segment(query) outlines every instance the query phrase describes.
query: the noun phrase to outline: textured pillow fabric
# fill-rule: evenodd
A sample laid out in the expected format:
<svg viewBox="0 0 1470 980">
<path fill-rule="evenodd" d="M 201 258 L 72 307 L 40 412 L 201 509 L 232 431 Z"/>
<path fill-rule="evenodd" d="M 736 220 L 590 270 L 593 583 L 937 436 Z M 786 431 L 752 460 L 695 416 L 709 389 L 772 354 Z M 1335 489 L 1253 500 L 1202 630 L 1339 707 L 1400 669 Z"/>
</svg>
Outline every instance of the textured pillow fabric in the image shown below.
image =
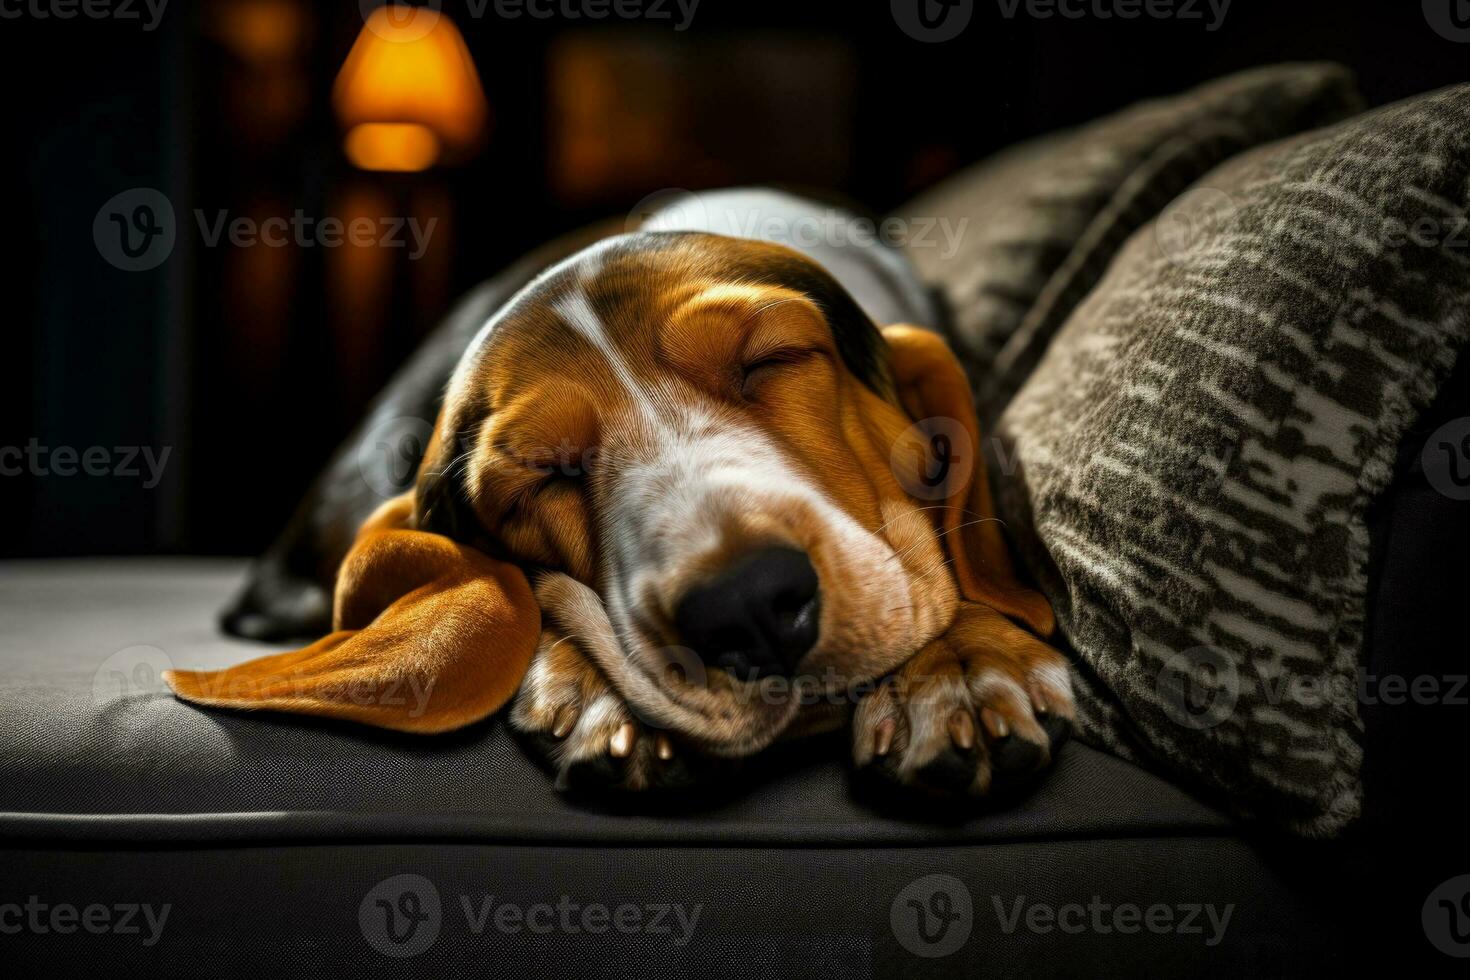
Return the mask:
<svg viewBox="0 0 1470 980">
<path fill-rule="evenodd" d="M 940 248 L 930 239 L 906 249 L 922 276 L 945 294 L 954 320 L 947 326 L 975 378 L 982 421 L 992 421 L 1035 364 L 1056 329 L 1101 275 L 1128 235 L 1155 216 L 1176 195 L 1215 166 L 1244 149 L 1345 118 L 1362 106 L 1349 71 L 1333 64 L 1288 64 L 1245 71 L 1174 97 L 1146 102 L 1084 127 L 1022 144 L 949 179 L 897 211 L 897 217 L 966 219 L 956 249 Z"/>
<path fill-rule="evenodd" d="M 1209 174 L 1127 242 L 1102 281 L 1073 313 L 1001 419 L 998 432 L 1010 474 L 996 477 L 1000 507 L 1029 565 L 1043 584 L 1078 655 L 1083 736 L 1133 757 L 1144 754 L 1229 795 L 1236 808 L 1308 834 L 1335 834 L 1361 810 L 1358 664 L 1367 612 L 1368 506 L 1387 487 L 1397 446 L 1450 371 L 1470 329 L 1470 85 L 1438 92 L 1244 154 Z"/>
</svg>

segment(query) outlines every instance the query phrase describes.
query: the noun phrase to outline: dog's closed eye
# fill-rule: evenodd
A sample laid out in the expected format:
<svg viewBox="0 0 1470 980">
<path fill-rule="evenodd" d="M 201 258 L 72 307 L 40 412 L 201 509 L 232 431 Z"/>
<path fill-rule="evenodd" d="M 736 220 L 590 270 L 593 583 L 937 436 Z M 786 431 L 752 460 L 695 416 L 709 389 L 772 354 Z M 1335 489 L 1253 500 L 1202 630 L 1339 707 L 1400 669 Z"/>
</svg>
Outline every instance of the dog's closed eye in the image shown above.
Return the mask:
<svg viewBox="0 0 1470 980">
<path fill-rule="evenodd" d="M 748 399 L 757 394 L 760 387 L 769 380 L 779 375 L 786 369 L 804 365 L 819 357 L 824 356 L 824 352 L 814 347 L 798 347 L 760 353 L 755 359 L 747 361 L 741 368 L 741 396 Z"/>
</svg>

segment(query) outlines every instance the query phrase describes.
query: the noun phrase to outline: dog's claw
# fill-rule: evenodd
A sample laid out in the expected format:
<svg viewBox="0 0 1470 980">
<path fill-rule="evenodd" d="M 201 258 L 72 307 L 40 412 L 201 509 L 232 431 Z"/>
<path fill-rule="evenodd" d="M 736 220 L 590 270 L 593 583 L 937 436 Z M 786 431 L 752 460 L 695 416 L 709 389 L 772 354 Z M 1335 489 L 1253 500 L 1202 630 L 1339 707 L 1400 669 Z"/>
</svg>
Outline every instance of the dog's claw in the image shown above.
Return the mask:
<svg viewBox="0 0 1470 980">
<path fill-rule="evenodd" d="M 948 719 L 947 726 L 951 739 L 956 746 L 964 751 L 971 751 L 976 745 L 976 732 L 973 718 L 968 710 L 961 708 L 955 710 Z"/>
<path fill-rule="evenodd" d="M 987 732 L 992 739 L 999 740 L 1007 737 L 1010 733 L 1010 728 L 1004 717 L 997 712 L 987 707 L 981 709 L 981 716 L 982 722 Z"/>
<path fill-rule="evenodd" d="M 609 740 L 609 754 L 614 758 L 626 758 L 631 755 L 636 739 L 636 733 L 632 722 L 624 722 L 612 735 Z"/>
<path fill-rule="evenodd" d="M 874 744 L 874 755 L 878 757 L 884 757 L 890 752 L 896 728 L 896 722 L 891 718 L 886 718 L 878 723 L 875 733 Z"/>
<path fill-rule="evenodd" d="M 590 795 L 631 792 L 680 790 L 715 780 L 715 774 L 728 770 L 725 761 L 703 753 L 697 745 L 679 742 L 677 733 L 654 728 L 639 720 L 593 664 L 575 646 L 552 632 L 543 636 L 536 661 L 518 690 L 507 719 L 512 730 L 525 737 L 525 746 L 553 769 L 557 790 Z"/>
<path fill-rule="evenodd" d="M 894 674 L 893 682 L 881 685 L 861 701 L 853 717 L 855 763 L 872 778 L 931 797 L 976 798 L 1022 790 L 1050 763 L 1074 713 L 1066 664 L 1063 656 L 1001 621 L 993 610 L 975 607 L 963 609 L 951 633 L 920 650 Z M 1013 646 L 995 640 L 1007 627 L 1016 633 Z"/>
</svg>

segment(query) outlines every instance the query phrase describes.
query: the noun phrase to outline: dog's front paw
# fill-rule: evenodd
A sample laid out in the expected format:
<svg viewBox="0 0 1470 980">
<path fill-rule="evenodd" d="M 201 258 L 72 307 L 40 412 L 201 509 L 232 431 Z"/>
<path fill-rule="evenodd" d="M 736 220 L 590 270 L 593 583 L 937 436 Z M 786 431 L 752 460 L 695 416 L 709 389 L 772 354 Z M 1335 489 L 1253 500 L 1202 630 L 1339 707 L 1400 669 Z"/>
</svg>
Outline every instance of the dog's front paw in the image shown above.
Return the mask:
<svg viewBox="0 0 1470 980">
<path fill-rule="evenodd" d="M 883 782 L 933 795 L 978 797 L 1017 786 L 1050 764 L 1057 748 L 1069 733 L 1075 713 L 1065 657 L 988 607 L 965 603 L 950 631 L 921 650 L 858 706 L 853 722 L 854 758 L 859 770 Z"/>
<path fill-rule="evenodd" d="M 523 735 L 555 773 L 557 788 L 565 791 L 608 792 L 679 788 L 693 785 L 710 760 L 670 735 L 639 721 L 601 673 L 568 639 L 546 630 L 528 672 L 514 700 L 509 717 L 510 726 Z"/>
</svg>

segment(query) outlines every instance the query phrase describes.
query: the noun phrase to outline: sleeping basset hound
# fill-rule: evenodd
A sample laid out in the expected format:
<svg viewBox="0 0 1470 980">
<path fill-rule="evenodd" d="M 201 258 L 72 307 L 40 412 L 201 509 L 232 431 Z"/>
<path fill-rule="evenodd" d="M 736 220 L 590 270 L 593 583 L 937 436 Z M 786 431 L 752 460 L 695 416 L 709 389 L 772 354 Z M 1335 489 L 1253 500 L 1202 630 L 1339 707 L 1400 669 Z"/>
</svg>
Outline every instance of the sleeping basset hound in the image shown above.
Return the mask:
<svg viewBox="0 0 1470 980">
<path fill-rule="evenodd" d="M 365 517 L 363 454 L 350 443 L 321 480 L 287 538 L 266 556 L 225 623 L 233 632 L 269 639 L 325 625 L 322 583 L 335 581 L 330 633 L 306 647 L 214 672 L 172 671 L 167 680 L 179 697 L 199 704 L 308 713 L 423 734 L 469 726 L 510 703 L 509 724 L 544 748 L 561 785 L 639 790 L 697 783 L 722 758 L 749 756 L 788 736 L 850 724 L 855 766 L 901 788 L 976 797 L 1046 766 L 1073 713 L 1066 659 L 1044 641 L 1055 626 L 1048 600 L 1018 580 L 993 508 L 966 373 L 938 334 L 911 324 L 938 315 L 898 254 L 881 243 L 779 233 L 832 210 L 770 190 L 710 193 L 652 213 L 633 231 L 591 233 L 558 261 L 538 255 L 511 275 L 531 278 L 509 295 L 503 280 L 463 307 L 377 403 L 364 432 L 386 417 L 437 407 L 437 421 L 409 487 Z"/>
</svg>

